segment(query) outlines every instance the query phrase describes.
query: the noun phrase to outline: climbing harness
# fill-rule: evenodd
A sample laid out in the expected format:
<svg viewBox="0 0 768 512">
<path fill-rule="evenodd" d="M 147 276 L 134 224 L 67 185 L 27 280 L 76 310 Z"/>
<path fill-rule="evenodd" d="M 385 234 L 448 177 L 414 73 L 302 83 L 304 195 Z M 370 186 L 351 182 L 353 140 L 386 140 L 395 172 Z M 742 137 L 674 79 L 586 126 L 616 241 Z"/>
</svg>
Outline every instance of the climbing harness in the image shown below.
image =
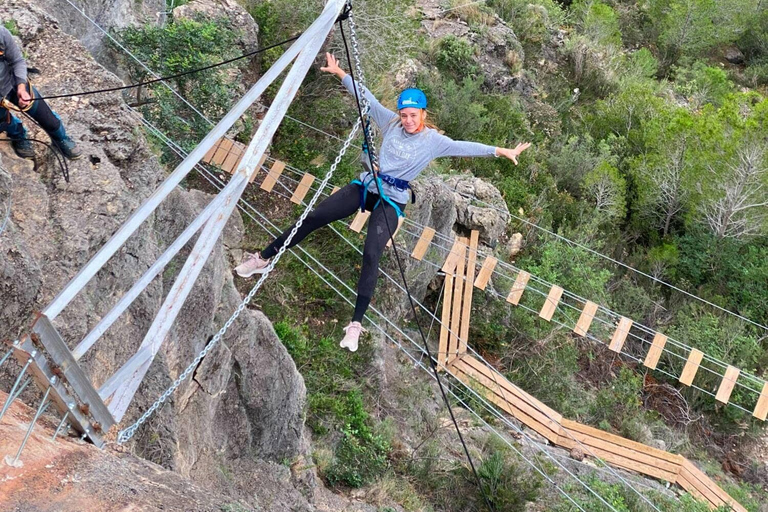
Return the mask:
<svg viewBox="0 0 768 512">
<path fill-rule="evenodd" d="M 400 179 L 379 172 L 377 173 L 371 173 L 370 177 L 366 177 L 363 181 L 355 179 L 350 183 L 360 185 L 360 204 L 361 212 L 365 211 L 365 207 L 369 185 L 375 181 L 379 192 L 379 198 L 373 207 L 374 211 L 378 206 L 382 200 L 394 208 L 399 217 L 405 217 L 405 213 L 400 208 L 391 198 L 383 192 L 382 181 L 393 186 L 398 190 L 405 190 L 411 188 L 408 181 Z M 413 198 L 415 203 L 415 194 Z"/>
</svg>

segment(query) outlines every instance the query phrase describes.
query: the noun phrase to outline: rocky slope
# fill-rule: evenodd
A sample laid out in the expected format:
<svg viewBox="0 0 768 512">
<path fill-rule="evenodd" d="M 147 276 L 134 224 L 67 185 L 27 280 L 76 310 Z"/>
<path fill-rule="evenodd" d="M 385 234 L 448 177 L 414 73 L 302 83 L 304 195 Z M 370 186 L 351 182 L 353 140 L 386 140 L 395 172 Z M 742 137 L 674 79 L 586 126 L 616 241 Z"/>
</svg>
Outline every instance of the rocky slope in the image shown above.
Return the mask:
<svg viewBox="0 0 768 512">
<path fill-rule="evenodd" d="M 16 158 L 8 144 L 0 144 L 0 186 L 12 199 L 12 215 L 0 240 L 0 333 L 11 338 L 27 328 L 33 311 L 42 309 L 163 178 L 165 173 L 150 150 L 131 112 L 126 109 L 118 95 L 100 95 L 52 101 L 52 107 L 61 115 L 69 131 L 84 151 L 84 159 L 70 164 L 71 183 L 64 182 L 52 157 L 39 146 L 35 163 Z M 223 467 L 258 458 L 265 460 L 292 460 L 306 451 L 302 414 L 305 392 L 302 378 L 264 315 L 250 311 L 242 315 L 219 346 L 201 364 L 194 375 L 162 409 L 132 447 L 138 453 L 194 479 L 216 485 L 228 483 Z M 214 251 L 168 339 L 142 385 L 127 416 L 128 421 L 147 408 L 193 358 L 242 300 L 234 287 L 223 247 L 237 244 L 242 233 L 241 221 L 235 216 Z M 184 226 L 186 221 L 210 199 L 205 193 L 178 189 L 55 322 L 63 336 L 72 344 L 81 339 Z M 14 19 L 29 65 L 44 72 L 31 78 L 44 95 L 120 85 L 120 81 L 92 60 L 83 44 L 60 30 L 58 21 L 33 2 L 14 0 L 0 5 L 0 19 Z M 175 260 L 81 362 L 97 387 L 135 351 L 182 262 Z M 15 371 L 7 363 L 1 382 L 4 390 Z M 46 135 L 33 131 L 35 138 L 46 139 Z"/>
</svg>

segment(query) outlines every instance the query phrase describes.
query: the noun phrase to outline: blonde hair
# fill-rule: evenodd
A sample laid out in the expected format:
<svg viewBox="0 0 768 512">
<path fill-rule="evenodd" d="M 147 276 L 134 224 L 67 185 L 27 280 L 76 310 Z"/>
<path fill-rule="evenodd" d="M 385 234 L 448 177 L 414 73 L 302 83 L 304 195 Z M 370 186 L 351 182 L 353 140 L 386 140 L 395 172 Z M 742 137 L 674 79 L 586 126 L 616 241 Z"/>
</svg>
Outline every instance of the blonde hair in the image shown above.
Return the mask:
<svg viewBox="0 0 768 512">
<path fill-rule="evenodd" d="M 436 130 L 436 131 L 440 132 L 439 128 L 433 123 L 426 118 L 425 118 L 423 122 L 424 127 Z M 397 123 L 402 125 L 399 115 L 400 110 L 397 110 L 398 116 L 390 121 L 390 124 L 394 124 Z M 427 114 L 429 114 L 429 111 L 425 109 L 421 109 Z"/>
</svg>

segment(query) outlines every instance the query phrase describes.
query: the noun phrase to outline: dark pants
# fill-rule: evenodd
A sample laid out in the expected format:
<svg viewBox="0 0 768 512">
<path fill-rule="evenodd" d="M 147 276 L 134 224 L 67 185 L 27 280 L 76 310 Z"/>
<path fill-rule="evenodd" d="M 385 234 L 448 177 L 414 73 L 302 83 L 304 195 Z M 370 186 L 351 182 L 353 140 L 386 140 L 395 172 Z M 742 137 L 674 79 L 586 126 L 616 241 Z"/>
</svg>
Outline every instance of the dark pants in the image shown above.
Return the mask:
<svg viewBox="0 0 768 512">
<path fill-rule="evenodd" d="M 380 258 L 389 239 L 388 223 L 393 234 L 398 224 L 398 214 L 392 206 L 379 198 L 377 194 L 367 193 L 365 209 L 372 212 L 368 222 L 368 229 L 364 247 L 362 268 L 357 289 L 357 298 L 353 320 L 361 322 L 371 300 L 378 276 Z M 288 246 L 293 247 L 314 231 L 335 221 L 351 216 L 360 206 L 360 185 L 350 183 L 320 203 L 307 217 Z M 293 228 L 294 224 L 260 253 L 263 258 L 272 258 L 282 246 Z M 403 212 L 406 205 L 395 203 Z"/>
<path fill-rule="evenodd" d="M 37 100 L 33 102 L 32 106 L 26 113 L 31 117 L 48 133 L 52 135 L 57 133 L 61 127 L 61 121 L 56 113 L 52 111 L 44 100 Z M 10 139 L 17 140 L 24 138 L 26 131 L 23 126 L 21 121 L 7 109 L 0 107 L 0 132 L 6 131 Z M 18 107 L 18 97 L 15 87 L 5 98 Z M 41 97 L 39 93 L 33 86 L 32 91 L 33 97 L 37 98 Z"/>
</svg>

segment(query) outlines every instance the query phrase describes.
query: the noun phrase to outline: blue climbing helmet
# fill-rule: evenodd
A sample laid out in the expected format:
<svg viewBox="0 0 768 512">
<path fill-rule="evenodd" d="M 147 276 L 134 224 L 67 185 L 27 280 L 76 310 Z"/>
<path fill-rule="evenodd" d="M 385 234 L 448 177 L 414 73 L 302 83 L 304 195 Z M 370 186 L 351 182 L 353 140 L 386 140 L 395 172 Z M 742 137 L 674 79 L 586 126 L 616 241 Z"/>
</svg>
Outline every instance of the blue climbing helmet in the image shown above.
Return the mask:
<svg viewBox="0 0 768 512">
<path fill-rule="evenodd" d="M 399 110 L 410 107 L 423 109 L 427 109 L 427 99 L 425 94 L 422 90 L 415 88 L 409 88 L 402 91 L 398 98 L 397 109 Z"/>
</svg>

